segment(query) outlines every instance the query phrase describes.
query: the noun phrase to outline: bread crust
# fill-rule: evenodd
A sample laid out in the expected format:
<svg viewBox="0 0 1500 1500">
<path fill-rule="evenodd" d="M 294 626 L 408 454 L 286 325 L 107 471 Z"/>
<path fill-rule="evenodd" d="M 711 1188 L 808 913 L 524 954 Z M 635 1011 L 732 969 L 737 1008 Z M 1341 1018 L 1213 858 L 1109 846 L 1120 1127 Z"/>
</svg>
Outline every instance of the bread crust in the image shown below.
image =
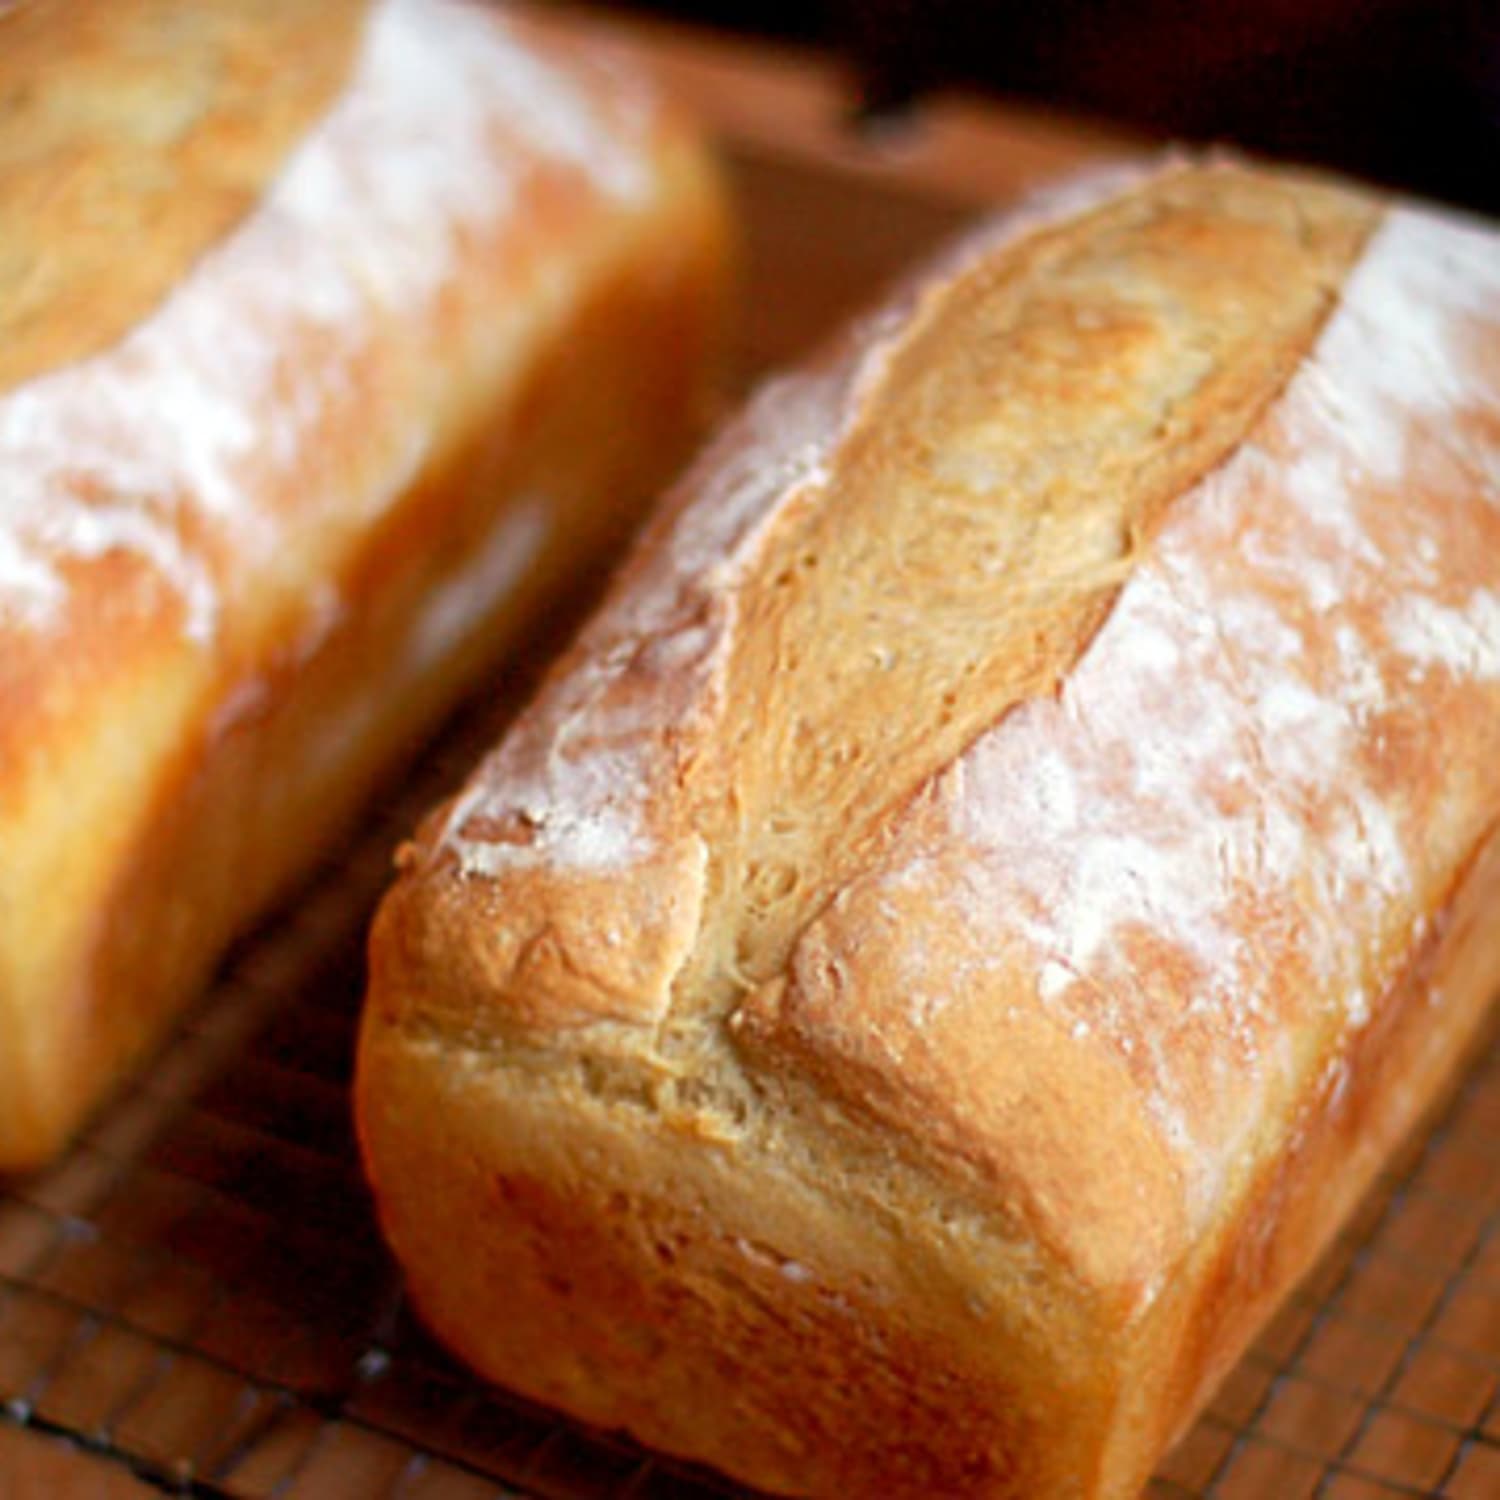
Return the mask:
<svg viewBox="0 0 1500 1500">
<path fill-rule="evenodd" d="M 376 925 L 359 1079 L 361 1131 L 387 1229 L 434 1327 L 486 1373 L 538 1397 L 787 1494 L 1131 1495 L 1455 1066 L 1500 976 L 1500 946 L 1477 914 L 1493 901 L 1500 789 L 1500 256 L 1490 230 L 1318 181 L 1221 164 L 1178 163 L 1092 185 L 960 244 L 814 367 L 764 390 L 667 504 L 596 618 L 518 726 L 418 839 Z"/>
<path fill-rule="evenodd" d="M 261 151 L 252 204 L 227 225 L 216 209 L 162 224 L 160 296 L 127 287 L 118 305 L 135 319 L 119 335 L 104 314 L 60 366 L 47 315 L 17 357 L 44 367 L 0 397 L 0 938 L 0 1167 L 44 1159 L 195 990 L 227 940 L 304 872 L 378 780 L 552 597 L 617 544 L 700 422 L 723 337 L 728 229 L 717 181 L 696 135 L 608 55 L 555 53 L 491 8 L 452 0 L 381 0 L 355 35 L 347 78 L 285 149 Z M 152 1 L 81 30 L 82 59 L 51 42 L 110 99 L 109 40 L 123 50 L 115 85 L 129 94 L 143 65 L 121 39 L 154 34 L 166 6 Z M 219 18 L 243 52 L 290 45 L 288 30 L 341 27 L 338 9 L 269 7 L 262 32 L 233 6 Z M 187 90 L 241 85 L 170 64 L 168 82 Z M 85 176 L 113 159 L 92 151 L 87 110 L 75 133 Z M 183 166 L 174 191 L 218 193 Z M 266 118 L 296 112 L 273 98 Z"/>
<path fill-rule="evenodd" d="M 29 0 L 0 14 L 0 157 L 0 392 L 111 345 L 160 303 L 193 262 L 254 208 L 266 185 L 347 83 L 369 0 L 331 0 L 313 7 L 296 0 L 218 0 L 209 6 L 185 0 Z"/>
</svg>

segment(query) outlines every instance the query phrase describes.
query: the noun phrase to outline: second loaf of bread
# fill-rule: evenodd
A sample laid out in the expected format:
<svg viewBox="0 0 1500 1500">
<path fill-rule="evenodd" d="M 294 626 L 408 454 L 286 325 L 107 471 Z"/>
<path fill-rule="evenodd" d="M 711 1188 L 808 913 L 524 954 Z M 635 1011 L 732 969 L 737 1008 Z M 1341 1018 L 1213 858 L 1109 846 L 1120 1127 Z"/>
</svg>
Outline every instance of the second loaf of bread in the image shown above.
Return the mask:
<svg viewBox="0 0 1500 1500">
<path fill-rule="evenodd" d="M 498 7 L 467 0 L 47 0 L 0 11 L 0 1171 L 43 1161 L 162 1032 L 231 939 L 306 869 L 394 763 L 575 573 L 617 546 L 695 432 L 720 341 L 728 231 L 716 177 L 696 133 L 611 55 L 550 48 Z"/>
<path fill-rule="evenodd" d="M 1455 1066 L 1500 974 L 1500 242 L 1485 229 L 1321 181 L 1224 166 L 1175 165 L 1095 182 L 977 233 L 931 267 L 820 363 L 765 388 L 671 500 L 595 619 L 522 721 L 415 843 L 378 922 L 358 1081 L 361 1133 L 387 1230 L 433 1328 L 483 1371 L 523 1392 L 776 1491 L 822 1496 L 1108 1497 L 1134 1493 Z"/>
</svg>

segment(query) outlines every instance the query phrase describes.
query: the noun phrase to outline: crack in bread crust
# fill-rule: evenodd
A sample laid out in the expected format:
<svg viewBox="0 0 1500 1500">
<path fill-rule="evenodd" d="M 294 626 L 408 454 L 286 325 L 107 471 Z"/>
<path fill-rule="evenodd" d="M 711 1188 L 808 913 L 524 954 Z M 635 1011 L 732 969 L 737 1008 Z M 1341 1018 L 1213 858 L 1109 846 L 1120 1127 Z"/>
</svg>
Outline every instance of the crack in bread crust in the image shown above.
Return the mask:
<svg viewBox="0 0 1500 1500">
<path fill-rule="evenodd" d="M 603 1004 L 593 1014 L 650 1023 L 665 1048 L 706 1046 L 739 997 L 782 970 L 801 929 L 876 851 L 894 810 L 1018 701 L 1053 690 L 1096 630 L 1160 514 L 1238 444 L 1312 343 L 1376 217 L 1372 205 L 1339 189 L 1214 166 L 1110 178 L 1061 205 L 1086 210 L 1059 225 L 1044 212 L 1000 220 L 951 252 L 808 372 L 769 385 L 688 476 L 529 715 L 448 811 L 422 859 L 435 869 L 456 853 L 460 868 L 508 891 L 490 905 L 485 970 L 514 1007 L 533 1012 L 516 964 L 534 945 L 525 912 L 563 898 Z M 622 945 L 591 940 L 593 915 L 609 930 L 636 929 L 653 958 L 644 966 Z M 533 1023 L 587 1024 L 588 1007 L 541 1007 Z M 1050 468 L 1034 460 L 1038 436 L 1047 437 Z"/>
<path fill-rule="evenodd" d="M 783 971 L 799 932 L 877 849 L 897 807 L 1021 701 L 1053 694 L 1092 638 L 1167 508 L 1235 450 L 1302 361 L 1336 302 L 1338 289 L 1374 224 L 1373 208 L 1339 190 L 1221 170 L 1171 172 L 1064 225 L 1042 230 L 926 293 L 861 394 L 857 413 L 820 479 L 786 510 L 736 594 L 736 627 L 714 730 L 715 757 L 733 766 L 692 820 L 713 854 L 703 932 L 675 992 L 674 1021 L 704 1006 L 726 971 L 753 986 Z"/>
</svg>

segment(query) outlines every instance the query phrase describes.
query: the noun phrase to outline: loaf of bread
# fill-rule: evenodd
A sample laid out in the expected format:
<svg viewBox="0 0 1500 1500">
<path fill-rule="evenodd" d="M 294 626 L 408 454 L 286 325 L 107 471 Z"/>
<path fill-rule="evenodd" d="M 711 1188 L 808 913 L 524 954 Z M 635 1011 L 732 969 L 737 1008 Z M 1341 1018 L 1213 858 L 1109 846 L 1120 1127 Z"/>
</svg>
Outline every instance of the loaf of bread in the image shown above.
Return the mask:
<svg viewBox="0 0 1500 1500">
<path fill-rule="evenodd" d="M 298 875 L 403 751 L 565 580 L 617 543 L 693 439 L 720 341 L 727 235 L 721 197 L 700 141 L 608 56 L 555 56 L 491 6 L 452 1 L 38 0 L 0 14 L 0 1168 L 42 1160 L 202 981 L 227 939 Z"/>
<path fill-rule="evenodd" d="M 1500 242 L 1484 227 L 1321 180 L 1220 163 L 1170 162 L 1093 178 L 974 232 L 806 371 L 767 385 L 674 492 L 595 617 L 516 727 L 412 845 L 377 922 L 357 1084 L 361 1134 L 386 1229 L 435 1332 L 497 1382 L 770 1491 L 818 1497 L 1120 1497 L 1133 1495 L 1456 1067 L 1500 978 Z"/>
</svg>

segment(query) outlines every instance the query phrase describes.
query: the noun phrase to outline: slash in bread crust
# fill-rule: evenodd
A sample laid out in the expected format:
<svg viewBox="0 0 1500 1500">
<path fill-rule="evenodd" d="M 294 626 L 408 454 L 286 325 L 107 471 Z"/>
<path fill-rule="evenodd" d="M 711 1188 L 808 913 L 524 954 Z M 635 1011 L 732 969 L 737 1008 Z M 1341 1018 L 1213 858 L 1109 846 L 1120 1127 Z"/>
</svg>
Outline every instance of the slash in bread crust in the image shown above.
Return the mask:
<svg viewBox="0 0 1500 1500">
<path fill-rule="evenodd" d="M 1500 245 L 1485 229 L 1306 178 L 1178 163 L 1105 183 L 975 236 L 917 279 L 819 366 L 766 388 L 670 501 L 604 607 L 523 720 L 419 839 L 377 925 L 358 1094 L 366 1150 L 392 1240 L 439 1334 L 497 1379 L 773 1490 L 819 1495 L 1128 1496 L 1453 1068 L 1500 974 L 1500 935 L 1481 916 L 1500 869 Z"/>
</svg>

